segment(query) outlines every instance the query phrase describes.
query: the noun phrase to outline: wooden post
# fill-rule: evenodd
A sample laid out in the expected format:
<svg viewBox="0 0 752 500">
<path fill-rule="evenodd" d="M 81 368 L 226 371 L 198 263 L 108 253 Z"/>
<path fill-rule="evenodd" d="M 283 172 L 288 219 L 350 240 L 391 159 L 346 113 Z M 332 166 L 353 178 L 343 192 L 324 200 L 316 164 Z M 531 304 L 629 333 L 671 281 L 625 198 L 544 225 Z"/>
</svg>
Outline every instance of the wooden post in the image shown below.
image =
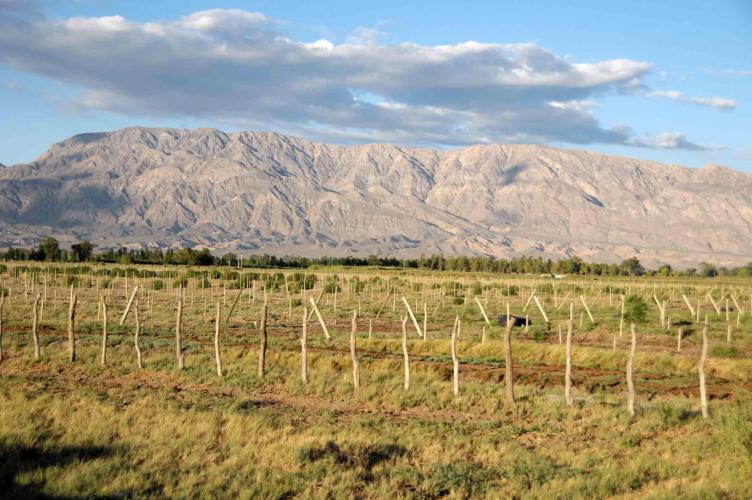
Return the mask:
<svg viewBox="0 0 752 500">
<path fill-rule="evenodd" d="M 350 350 L 352 362 L 353 377 L 354 391 L 357 391 L 360 387 L 360 378 L 359 363 L 356 352 L 356 343 L 357 321 L 357 309 L 354 309 L 351 323 L 350 346 Z"/>
<path fill-rule="evenodd" d="M 408 318 L 406 315 L 402 320 L 401 327 L 402 325 L 402 345 L 404 360 L 404 388 L 406 391 L 409 390 L 410 384 L 410 365 L 408 349 L 407 342 L 407 331 L 406 326 Z"/>
<path fill-rule="evenodd" d="M 40 349 L 38 332 L 39 326 L 39 302 L 42 294 L 37 294 L 33 307 L 32 335 L 34 344 L 34 355 L 35 359 L 40 359 Z"/>
<path fill-rule="evenodd" d="M 683 333 L 683 329 L 679 326 L 677 333 L 677 352 L 681 352 L 681 348 Z"/>
<path fill-rule="evenodd" d="M 688 308 L 693 319 L 694 320 L 696 314 L 695 310 L 686 296 L 687 295 L 682 294 L 682 297 L 686 304 Z"/>
<path fill-rule="evenodd" d="M 707 419 L 709 417 L 707 397 L 706 380 L 705 378 L 704 367 L 707 355 L 708 343 L 707 326 L 703 326 L 702 339 L 703 340 L 700 360 L 698 366 L 700 398 L 701 409 L 703 418 Z"/>
<path fill-rule="evenodd" d="M 315 300 L 311 296 L 309 299 L 313 309 L 322 328 L 324 332 L 326 339 L 329 340 L 331 339 L 328 329 L 318 308 Z"/>
<path fill-rule="evenodd" d="M 527 312 L 526 311 L 529 306 L 529 305 L 536 293 L 536 289 L 533 289 L 525 304 L 525 305 L 522 310 L 523 312 Z"/>
<path fill-rule="evenodd" d="M 513 379 L 513 368 L 511 336 L 513 325 L 513 320 L 511 322 L 510 307 L 508 302 L 506 307 L 507 313 L 507 322 L 504 335 L 505 370 L 505 374 L 506 396 L 507 400 L 510 404 L 514 405 L 516 401 L 514 396 Z"/>
<path fill-rule="evenodd" d="M 562 332 L 562 327 L 560 321 L 558 324 L 558 341 L 559 345 L 562 345 L 563 341 Z"/>
<path fill-rule="evenodd" d="M 308 312 L 307 307 L 304 306 L 303 312 L 302 325 L 302 331 L 300 339 L 301 347 L 301 373 L 303 385 L 308 383 L 307 347 L 307 334 Z"/>
<path fill-rule="evenodd" d="M 369 323 L 368 338 L 371 339 L 372 337 L 372 319 L 369 319 Z"/>
<path fill-rule="evenodd" d="M 705 294 L 710 301 L 718 316 L 720 316 L 721 310 L 720 312 L 720 308 L 710 294 L 710 293 Z M 728 298 L 726 301 L 728 305 Z M 723 298 L 721 297 L 722 298 L 718 300 L 720 300 Z"/>
<path fill-rule="evenodd" d="M 102 337 L 101 358 L 101 362 L 102 366 L 106 366 L 106 356 L 108 333 L 108 313 L 106 299 L 104 294 L 100 296 L 101 309 L 102 313 Z"/>
<path fill-rule="evenodd" d="M 485 344 L 486 340 L 486 327 L 484 324 L 482 327 L 481 343 L 482 345 Z"/>
<path fill-rule="evenodd" d="M 591 324 L 595 324 L 594 319 L 588 306 L 584 298 L 584 296 L 580 295 L 579 297 L 581 302 L 583 305 L 591 322 Z"/>
<path fill-rule="evenodd" d="M 418 333 L 420 337 L 423 337 L 423 334 L 419 325 L 406 298 L 403 295 L 402 299 L 407 309 L 410 318 L 411 318 L 415 328 Z"/>
<path fill-rule="evenodd" d="M 260 329 L 260 346 L 258 366 L 258 377 L 263 379 L 265 375 L 265 365 L 267 345 L 267 318 L 268 306 L 266 302 L 265 302 L 262 309 L 262 313 Z"/>
<path fill-rule="evenodd" d="M 490 325 L 490 321 L 482 304 L 479 300 L 477 296 L 474 299 L 478 306 L 487 325 Z M 536 301 L 537 303 L 537 299 L 536 297 Z"/>
<path fill-rule="evenodd" d="M 130 311 L 138 290 L 138 286 L 135 286 L 130 297 L 125 310 L 120 320 L 119 325 L 123 325 L 126 319 L 129 312 Z"/>
<path fill-rule="evenodd" d="M 427 317 L 428 319 L 427 310 L 427 305 L 425 301 L 425 297 L 424 296 L 423 311 L 423 339 L 424 341 L 428 340 L 427 333 Z"/>
<path fill-rule="evenodd" d="M 218 301 L 216 305 L 215 334 L 214 339 L 215 355 L 217 374 L 220 378 L 223 377 L 223 373 L 220 352 L 220 343 L 219 343 L 221 327 L 221 305 Z"/>
<path fill-rule="evenodd" d="M 572 383 L 571 376 L 571 356 L 572 344 L 573 324 L 571 320 L 569 320 L 567 326 L 566 349 L 565 381 L 565 400 L 567 405 L 571 407 L 573 404 L 573 399 L 571 393 L 571 387 Z"/>
<path fill-rule="evenodd" d="M 453 392 L 455 397 L 459 395 L 459 361 L 457 356 L 456 347 L 456 337 L 457 327 L 460 320 L 458 314 L 455 319 L 454 326 L 451 336 L 451 354 L 453 365 Z"/>
<path fill-rule="evenodd" d="M 544 309 L 537 296 L 536 297 L 535 295 L 534 300 L 542 315 L 546 323 L 547 326 L 549 322 L 549 319 Z"/>
<path fill-rule="evenodd" d="M 636 349 L 636 327 L 634 323 L 631 323 L 630 327 L 631 333 L 631 344 L 626 371 L 628 394 L 628 411 L 631 416 L 635 416 L 635 392 L 633 378 L 633 366 Z"/>
<path fill-rule="evenodd" d="M 135 326 L 134 343 L 136 353 L 137 361 L 137 365 L 139 369 L 143 369 L 142 354 L 139 341 L 141 325 L 139 312 L 139 308 L 138 299 L 136 299 L 134 305 Z"/>
<path fill-rule="evenodd" d="M 176 342 L 176 358 L 179 371 L 184 369 L 184 353 L 182 339 L 182 327 L 183 305 L 183 289 L 181 284 L 178 291 L 177 301 L 176 322 L 175 330 Z"/>
<path fill-rule="evenodd" d="M 727 323 L 727 340 L 726 338 L 727 343 L 730 343 L 732 339 L 732 327 L 731 323 Z"/>
<path fill-rule="evenodd" d="M 68 315 L 68 326 L 67 330 L 68 338 L 69 360 L 71 362 L 75 362 L 76 357 L 75 336 L 75 313 L 77 301 L 77 295 L 73 291 L 73 286 L 71 286 L 71 290 Z"/>
</svg>

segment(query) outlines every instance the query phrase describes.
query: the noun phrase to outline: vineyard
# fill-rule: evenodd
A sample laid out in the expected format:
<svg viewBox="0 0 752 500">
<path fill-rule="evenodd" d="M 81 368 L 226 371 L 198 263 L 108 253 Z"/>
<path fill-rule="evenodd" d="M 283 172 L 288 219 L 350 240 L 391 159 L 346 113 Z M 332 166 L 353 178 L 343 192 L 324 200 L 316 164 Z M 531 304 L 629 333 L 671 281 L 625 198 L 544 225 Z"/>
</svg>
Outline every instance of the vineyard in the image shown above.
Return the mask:
<svg viewBox="0 0 752 500">
<path fill-rule="evenodd" d="M 637 496 L 752 497 L 752 281 L 741 278 L 611 277 L 547 276 L 335 268 L 269 270 L 223 267 L 76 265 L 9 262 L 0 266 L 0 489 L 12 496 L 217 496 L 282 496 L 378 497 L 398 495 L 421 497 L 520 496 L 555 498 L 633 495 Z"/>
</svg>

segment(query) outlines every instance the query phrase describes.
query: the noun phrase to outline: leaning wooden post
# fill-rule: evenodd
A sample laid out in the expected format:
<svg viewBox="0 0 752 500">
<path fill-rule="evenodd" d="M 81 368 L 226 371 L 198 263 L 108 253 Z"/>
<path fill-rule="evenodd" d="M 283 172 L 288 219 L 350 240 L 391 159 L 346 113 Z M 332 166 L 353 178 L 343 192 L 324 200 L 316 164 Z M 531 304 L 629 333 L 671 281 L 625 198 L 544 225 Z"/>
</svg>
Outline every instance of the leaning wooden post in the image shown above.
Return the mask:
<svg viewBox="0 0 752 500">
<path fill-rule="evenodd" d="M 565 401 L 567 405 L 571 407 L 573 404 L 573 399 L 571 393 L 571 388 L 572 384 L 571 373 L 572 366 L 571 357 L 572 346 L 573 324 L 572 320 L 569 320 L 567 325 L 566 348 L 565 382 Z"/>
<path fill-rule="evenodd" d="M 177 301 L 176 324 L 175 330 L 176 340 L 176 354 L 178 369 L 183 371 L 184 367 L 184 354 L 182 338 L 182 327 L 183 305 L 183 290 L 182 285 L 179 288 Z"/>
<path fill-rule="evenodd" d="M 703 326 L 702 339 L 703 341 L 701 355 L 698 366 L 700 398 L 701 409 L 703 417 L 706 419 L 709 417 L 707 397 L 706 380 L 704 370 L 704 365 L 706 360 L 707 354 L 708 343 L 707 326 Z"/>
<path fill-rule="evenodd" d="M 595 322 L 590 310 L 584 298 L 584 296 L 580 295 L 579 298 L 585 309 L 592 324 L 596 323 Z"/>
<path fill-rule="evenodd" d="M 635 323 L 631 323 L 630 327 L 631 331 L 631 344 L 626 371 L 628 394 L 628 411 L 631 416 L 635 416 L 635 392 L 633 378 L 633 366 L 636 349 L 636 328 Z"/>
<path fill-rule="evenodd" d="M 513 383 L 512 348 L 511 341 L 511 335 L 514 322 L 511 319 L 509 302 L 507 304 L 507 322 L 504 337 L 505 367 L 505 374 L 506 396 L 508 402 L 514 406 L 515 402 Z"/>
<path fill-rule="evenodd" d="M 308 383 L 307 347 L 307 334 L 308 312 L 307 307 L 304 306 L 303 312 L 302 325 L 302 331 L 300 340 L 301 346 L 301 373 L 303 385 Z"/>
<path fill-rule="evenodd" d="M 73 288 L 71 285 L 71 290 L 68 315 L 68 325 L 67 330 L 68 338 L 69 362 L 75 362 L 76 357 L 75 334 L 75 316 L 77 300 L 77 295 L 73 292 Z"/>
<path fill-rule="evenodd" d="M 418 333 L 420 337 L 423 337 L 423 334 L 419 325 L 406 298 L 403 295 L 402 299 L 407 309 L 410 318 L 411 318 L 415 328 Z"/>
<path fill-rule="evenodd" d="M 39 326 L 39 302 L 42 294 L 37 294 L 33 307 L 32 337 L 34 344 L 34 355 L 35 359 L 40 359 L 40 348 L 38 332 Z"/>
<path fill-rule="evenodd" d="M 357 391 L 360 387 L 360 378 L 359 363 L 356 352 L 356 343 L 357 321 L 357 309 L 355 309 L 352 316 L 350 340 L 350 350 L 352 362 L 353 378 L 354 390 Z"/>
<path fill-rule="evenodd" d="M 265 302 L 262 309 L 262 313 L 260 329 L 260 346 L 258 366 L 258 377 L 263 379 L 265 375 L 265 365 L 267 345 L 267 316 L 268 306 L 266 302 Z"/>
<path fill-rule="evenodd" d="M 216 307 L 215 332 L 214 341 L 215 355 L 217 374 L 221 378 L 223 375 L 222 364 L 220 354 L 220 343 L 219 343 L 221 327 L 221 306 L 220 302 L 216 302 Z"/>
<path fill-rule="evenodd" d="M 408 349 L 407 342 L 407 331 L 406 326 L 408 318 L 406 315 L 402 320 L 401 327 L 402 325 L 402 345 L 404 360 L 404 389 L 409 391 L 410 383 L 410 365 Z"/>
<path fill-rule="evenodd" d="M 317 306 L 316 300 L 315 302 L 313 298 L 314 297 L 310 297 L 310 302 L 322 328 L 324 332 L 326 339 L 329 340 L 331 339 L 328 329 L 320 312 Z"/>
<path fill-rule="evenodd" d="M 451 336 L 451 354 L 453 365 L 453 392 L 455 397 L 459 395 L 459 361 L 457 356 L 456 347 L 456 337 L 457 327 L 460 320 L 458 314 L 455 319 L 454 325 Z"/>
<path fill-rule="evenodd" d="M 136 353 L 137 361 L 137 365 L 139 369 L 143 369 L 142 354 L 139 341 L 141 325 L 139 311 L 138 299 L 136 299 L 134 305 L 135 328 L 134 339 L 134 344 Z"/>
<path fill-rule="evenodd" d="M 535 302 L 545 321 L 546 325 L 546 328 L 548 331 L 549 319 L 544 309 L 537 296 L 535 296 L 534 299 Z"/>
<path fill-rule="evenodd" d="M 123 325 L 132 306 L 138 290 L 138 286 L 135 286 L 130 297 L 125 310 L 120 320 L 119 325 Z"/>
<path fill-rule="evenodd" d="M 486 324 L 490 326 L 490 321 L 482 304 L 479 300 L 477 296 L 474 299 L 480 310 Z"/>
<path fill-rule="evenodd" d="M 106 298 L 103 294 L 100 298 L 102 317 L 102 336 L 101 359 L 101 363 L 104 367 L 106 364 L 106 356 L 108 333 L 108 319 Z"/>
</svg>

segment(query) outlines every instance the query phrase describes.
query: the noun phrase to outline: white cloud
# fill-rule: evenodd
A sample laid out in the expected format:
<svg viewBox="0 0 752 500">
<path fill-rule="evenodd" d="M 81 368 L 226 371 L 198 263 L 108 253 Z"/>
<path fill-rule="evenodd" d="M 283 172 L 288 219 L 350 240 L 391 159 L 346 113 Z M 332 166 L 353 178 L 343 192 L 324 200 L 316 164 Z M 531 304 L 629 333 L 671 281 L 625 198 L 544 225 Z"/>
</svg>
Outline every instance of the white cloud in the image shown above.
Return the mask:
<svg viewBox="0 0 752 500">
<path fill-rule="evenodd" d="M 685 102 L 701 106 L 712 107 L 719 110 L 726 111 L 735 109 L 737 105 L 736 101 L 732 99 L 717 97 L 699 97 L 685 96 L 683 92 L 674 90 L 659 90 L 646 93 L 646 97 L 651 98 L 665 98 L 680 102 Z"/>
<path fill-rule="evenodd" d="M 480 142 L 564 142 L 578 144 L 600 143 L 693 149 L 702 147 L 683 138 L 643 142 L 627 127 L 605 128 L 592 113 L 595 99 L 608 92 L 629 92 L 645 87 L 642 78 L 653 67 L 647 62 L 622 59 L 577 63 L 534 44 L 498 44 L 470 41 L 453 45 L 427 46 L 410 43 L 384 44 L 379 31 L 360 27 L 344 45 L 322 40 L 311 42 L 295 41 L 274 30 L 272 21 L 262 14 L 238 10 L 215 9 L 196 12 L 174 21 L 137 23 L 118 16 L 56 20 L 16 10 L 0 10 L 0 63 L 84 89 L 76 104 L 82 109 L 101 109 L 125 114 L 175 118 L 193 117 L 296 133 L 321 139 L 385 141 L 421 145 L 462 145 Z M 717 100 L 706 105 L 724 106 Z"/>
</svg>

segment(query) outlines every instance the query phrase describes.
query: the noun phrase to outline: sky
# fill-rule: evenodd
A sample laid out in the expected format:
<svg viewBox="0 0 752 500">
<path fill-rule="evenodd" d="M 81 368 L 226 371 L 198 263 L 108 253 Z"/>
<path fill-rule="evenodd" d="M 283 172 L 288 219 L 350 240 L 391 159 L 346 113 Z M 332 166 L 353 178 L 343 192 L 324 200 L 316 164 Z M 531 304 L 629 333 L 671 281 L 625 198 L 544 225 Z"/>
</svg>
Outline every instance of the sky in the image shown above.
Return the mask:
<svg viewBox="0 0 752 500">
<path fill-rule="evenodd" d="M 112 130 L 134 125 L 189 128 L 212 127 L 227 131 L 269 130 L 337 144 L 376 142 L 445 149 L 480 143 L 536 143 L 699 167 L 712 162 L 752 173 L 752 0 L 684 1 L 422 1 L 238 1 L 0 0 L 0 162 L 7 165 L 32 161 L 54 143 L 79 133 Z"/>
</svg>

